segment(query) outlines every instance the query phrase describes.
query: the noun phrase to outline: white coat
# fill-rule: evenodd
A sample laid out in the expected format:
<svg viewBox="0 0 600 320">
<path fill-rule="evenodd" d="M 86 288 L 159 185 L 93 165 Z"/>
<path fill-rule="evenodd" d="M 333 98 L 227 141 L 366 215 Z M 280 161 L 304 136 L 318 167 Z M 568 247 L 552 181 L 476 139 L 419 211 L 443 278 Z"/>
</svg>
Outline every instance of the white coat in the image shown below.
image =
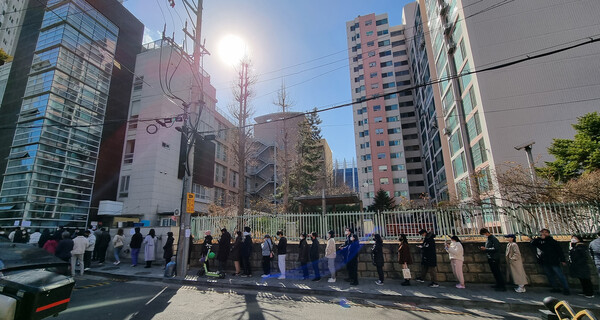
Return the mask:
<svg viewBox="0 0 600 320">
<path fill-rule="evenodd" d="M 143 243 L 144 249 L 145 261 L 152 261 L 156 260 L 155 255 L 155 249 L 157 240 L 155 236 L 154 238 L 149 235 L 147 235 L 144 240 Z"/>
</svg>

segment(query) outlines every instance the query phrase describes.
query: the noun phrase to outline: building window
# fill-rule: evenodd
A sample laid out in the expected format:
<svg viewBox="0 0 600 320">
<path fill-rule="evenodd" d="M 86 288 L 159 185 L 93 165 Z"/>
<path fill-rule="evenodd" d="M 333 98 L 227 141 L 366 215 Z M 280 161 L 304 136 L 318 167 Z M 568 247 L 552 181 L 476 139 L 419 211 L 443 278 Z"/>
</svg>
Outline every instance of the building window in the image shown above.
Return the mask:
<svg viewBox="0 0 600 320">
<path fill-rule="evenodd" d="M 381 140 L 377 141 L 376 142 L 376 146 L 385 146 L 385 141 Z"/>
<path fill-rule="evenodd" d="M 401 144 L 401 140 L 390 140 L 389 143 L 390 146 L 400 146 Z"/>
<path fill-rule="evenodd" d="M 386 154 L 384 153 L 378 153 L 377 156 L 378 159 L 384 159 L 386 158 Z"/>
<path fill-rule="evenodd" d="M 135 149 L 135 140 L 129 140 L 126 142 L 124 158 L 123 163 L 126 164 L 131 164 L 133 161 L 133 157 Z"/>
<path fill-rule="evenodd" d="M 372 31 L 367 31 L 366 34 L 366 36 L 372 36 L 374 32 Z"/>
<path fill-rule="evenodd" d="M 382 134 L 384 133 L 384 129 L 380 128 L 379 129 L 375 129 L 375 133 L 378 135 Z"/>
<path fill-rule="evenodd" d="M 136 76 L 133 85 L 133 90 L 136 91 L 142 90 L 144 81 L 144 76 Z"/>
<path fill-rule="evenodd" d="M 380 178 L 379 182 L 380 182 L 381 185 L 388 185 L 389 183 L 389 178 Z"/>
<path fill-rule="evenodd" d="M 385 61 L 387 62 L 382 62 L 380 65 L 380 67 L 386 67 L 391 66 L 393 65 L 392 61 Z"/>
<path fill-rule="evenodd" d="M 383 57 L 391 55 L 391 51 L 383 51 L 385 52 L 380 52 L 379 55 L 381 57 Z"/>
<path fill-rule="evenodd" d="M 366 192 L 365 194 L 365 198 L 373 198 L 374 196 L 374 192 Z"/>
<path fill-rule="evenodd" d="M 388 23 L 388 19 L 386 18 L 379 20 L 376 21 L 376 26 L 378 26 L 383 25 Z"/>
<path fill-rule="evenodd" d="M 379 36 L 383 35 L 388 34 L 388 30 L 386 29 L 382 30 L 377 32 L 378 37 Z"/>
<path fill-rule="evenodd" d="M 387 117 L 386 120 L 388 122 L 397 122 L 399 120 L 398 117 L 399 116 L 394 116 L 390 117 Z"/>
<path fill-rule="evenodd" d="M 381 106 L 380 105 L 376 105 L 374 106 L 373 107 L 373 111 L 379 111 L 381 110 Z"/>
<path fill-rule="evenodd" d="M 371 41 L 367 42 L 367 47 L 371 47 L 374 46 L 374 41 Z"/>
<path fill-rule="evenodd" d="M 376 72 L 370 74 L 370 78 L 372 78 L 377 77 L 378 73 Z"/>
<path fill-rule="evenodd" d="M 385 110 L 388 111 L 396 110 L 398 109 L 398 105 L 396 104 L 392 105 L 385 106 Z"/>
<path fill-rule="evenodd" d="M 388 169 L 387 165 L 381 165 L 378 167 L 378 171 L 380 172 L 384 172 L 388 171 Z"/>
<path fill-rule="evenodd" d="M 378 44 L 379 47 L 387 46 L 390 45 L 390 41 L 388 40 L 382 40 L 384 41 L 379 41 Z"/>
<path fill-rule="evenodd" d="M 388 134 L 390 134 L 401 133 L 401 129 L 399 128 L 391 128 L 387 130 Z"/>
<path fill-rule="evenodd" d="M 403 171 L 405 170 L 405 166 L 403 165 L 392 165 L 391 170 L 394 171 Z"/>
<path fill-rule="evenodd" d="M 397 30 L 399 31 L 395 31 L 391 32 L 390 36 L 393 37 L 397 36 L 402 35 L 404 34 L 404 30 Z"/>
<path fill-rule="evenodd" d="M 392 72 L 385 72 L 387 73 L 382 73 L 382 78 L 391 77 L 395 74 Z"/>
<path fill-rule="evenodd" d="M 363 161 L 371 160 L 371 154 L 365 154 L 367 155 L 362 155 L 361 158 L 362 162 Z"/>
<path fill-rule="evenodd" d="M 369 67 L 375 67 L 376 66 L 376 62 L 370 62 L 369 65 Z"/>
<path fill-rule="evenodd" d="M 374 120 L 375 123 L 378 123 L 383 122 L 383 118 L 381 117 L 375 117 Z"/>
<path fill-rule="evenodd" d="M 365 26 L 366 26 L 372 25 L 372 20 L 369 20 L 365 21 Z"/>
<path fill-rule="evenodd" d="M 393 178 L 393 184 L 396 184 L 407 183 L 407 179 L 405 178 Z"/>
<path fill-rule="evenodd" d="M 130 176 L 128 175 L 126 176 L 122 176 L 121 179 L 119 190 L 119 197 L 128 197 L 129 186 L 130 182 Z"/>
<path fill-rule="evenodd" d="M 374 89 L 375 89 L 379 88 L 379 84 L 377 83 L 373 83 L 372 85 L 371 83 L 371 88 Z"/>
<path fill-rule="evenodd" d="M 464 153 L 461 153 L 457 158 L 452 161 L 453 168 L 454 172 L 454 176 L 457 177 L 461 175 L 466 172 L 466 163 L 464 155 Z"/>
<path fill-rule="evenodd" d="M 390 153 L 390 158 L 394 159 L 397 158 L 398 158 L 398 159 L 403 157 L 403 152 L 397 152 L 395 153 Z"/>
</svg>

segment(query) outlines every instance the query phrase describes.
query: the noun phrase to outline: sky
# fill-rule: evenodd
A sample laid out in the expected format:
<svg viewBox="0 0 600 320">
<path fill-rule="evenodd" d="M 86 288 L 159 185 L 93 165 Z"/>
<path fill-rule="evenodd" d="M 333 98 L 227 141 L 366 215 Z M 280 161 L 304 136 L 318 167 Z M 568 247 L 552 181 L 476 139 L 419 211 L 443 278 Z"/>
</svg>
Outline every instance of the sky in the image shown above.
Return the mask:
<svg viewBox="0 0 600 320">
<path fill-rule="evenodd" d="M 305 0 L 301 1 L 281 0 L 204 0 L 202 36 L 211 55 L 204 57 L 204 68 L 211 76 L 211 82 L 217 92 L 217 107 L 226 112 L 228 106 L 234 103 L 231 87 L 236 75 L 234 67 L 221 59 L 218 50 L 221 39 L 233 35 L 243 39 L 246 44 L 257 82 L 254 86 L 254 97 L 250 102 L 256 116 L 279 111 L 273 102 L 277 99 L 277 91 L 284 81 L 293 104 L 291 110 L 299 112 L 351 102 L 351 89 L 345 23 L 360 15 L 388 13 L 390 25 L 402 24 L 402 9 L 410 0 Z M 126 0 L 123 5 L 145 25 L 144 43 L 159 39 L 165 24 L 168 36 L 175 34 L 175 40 L 181 44 L 183 40 L 183 26 L 185 19 L 189 20 L 181 0 L 175 0 L 175 7 L 171 8 L 166 0 Z M 322 134 L 331 148 L 334 160 L 352 159 L 356 157 L 351 106 L 320 113 Z"/>
</svg>

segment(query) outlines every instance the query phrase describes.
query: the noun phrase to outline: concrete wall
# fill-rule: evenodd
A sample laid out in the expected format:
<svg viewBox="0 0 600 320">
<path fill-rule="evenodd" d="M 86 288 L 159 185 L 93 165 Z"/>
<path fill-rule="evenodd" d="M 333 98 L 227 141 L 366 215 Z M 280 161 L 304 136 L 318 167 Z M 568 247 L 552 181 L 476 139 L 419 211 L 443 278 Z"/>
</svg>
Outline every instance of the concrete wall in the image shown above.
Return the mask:
<svg viewBox="0 0 600 320">
<path fill-rule="evenodd" d="M 486 255 L 480 252 L 478 248 L 484 245 L 484 243 L 472 242 L 474 243 L 463 243 L 465 258 L 463 269 L 466 283 L 493 283 L 494 280 L 488 265 Z M 529 243 L 519 243 L 519 247 L 524 258 L 524 268 L 528 276 L 530 285 L 547 286 L 548 282 L 541 267 L 537 264 L 535 252 Z M 385 278 L 402 279 L 402 267 L 397 261 L 397 243 L 384 243 L 384 257 L 386 262 L 384 266 Z M 376 278 L 377 274 L 375 266 L 371 262 L 371 244 L 366 244 L 360 249 L 358 266 L 359 278 L 365 277 Z M 438 261 L 437 272 L 438 281 L 456 281 L 452 273 L 449 258 L 443 247 L 443 243 L 438 243 L 436 248 Z M 287 270 L 299 269 L 298 256 L 298 244 L 289 244 L 286 265 Z M 415 243 L 411 245 L 411 252 L 414 262 L 410 267 L 413 279 L 420 275 L 421 267 L 420 263 L 421 259 L 420 252 Z M 260 245 L 255 242 L 251 261 L 253 274 L 257 275 L 262 274 Z M 191 259 L 192 266 L 197 266 L 200 256 L 201 244 L 196 244 L 193 248 Z M 346 272 L 341 263 L 342 259 L 338 258 L 339 272 L 338 278 L 346 278 Z M 326 259 L 321 259 L 320 267 L 322 275 L 327 275 L 327 264 Z M 592 271 L 592 281 L 597 284 L 598 278 L 590 258 L 590 267 Z M 579 279 L 569 278 L 569 283 L 575 288 L 580 288 Z M 568 243 L 561 243 L 567 259 Z M 324 257 L 325 244 L 320 245 L 320 256 Z M 276 273 L 277 259 L 272 264 L 272 273 Z M 229 261 L 226 270 L 233 270 L 233 263 Z M 503 259 L 502 272 L 506 272 L 506 266 Z M 218 245 L 214 244 L 213 250 L 218 251 Z M 506 244 L 504 242 L 501 248 L 505 249 Z M 568 274 L 568 267 L 563 270 Z M 312 268 L 309 269 L 312 275 Z"/>
</svg>

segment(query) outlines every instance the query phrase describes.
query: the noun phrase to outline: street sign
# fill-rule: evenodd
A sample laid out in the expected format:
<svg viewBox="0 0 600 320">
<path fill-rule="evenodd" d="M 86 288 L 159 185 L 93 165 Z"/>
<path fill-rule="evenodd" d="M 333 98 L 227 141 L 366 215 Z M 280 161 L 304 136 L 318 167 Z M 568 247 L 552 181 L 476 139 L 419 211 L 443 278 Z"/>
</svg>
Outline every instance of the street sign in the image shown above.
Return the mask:
<svg viewBox="0 0 600 320">
<path fill-rule="evenodd" d="M 194 193 L 187 193 L 186 212 L 187 213 L 194 213 L 195 209 L 194 207 L 195 203 L 195 197 Z"/>
</svg>

